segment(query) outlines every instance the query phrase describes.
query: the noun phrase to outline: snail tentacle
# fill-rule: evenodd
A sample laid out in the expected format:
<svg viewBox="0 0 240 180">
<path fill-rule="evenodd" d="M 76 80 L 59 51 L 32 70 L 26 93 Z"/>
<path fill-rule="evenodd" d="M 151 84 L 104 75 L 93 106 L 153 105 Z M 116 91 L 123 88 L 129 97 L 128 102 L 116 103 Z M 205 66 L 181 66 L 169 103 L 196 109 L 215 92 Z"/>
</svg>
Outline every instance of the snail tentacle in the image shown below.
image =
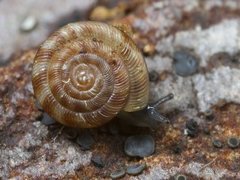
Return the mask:
<svg viewBox="0 0 240 180">
<path fill-rule="evenodd" d="M 159 106 L 164 103 L 174 98 L 174 95 L 171 93 L 161 98 L 156 102 L 152 104 L 150 104 L 146 107 L 148 114 L 150 118 L 151 119 L 156 121 L 168 123 L 170 122 L 169 119 L 160 114 L 160 112 L 158 110 Z"/>
</svg>

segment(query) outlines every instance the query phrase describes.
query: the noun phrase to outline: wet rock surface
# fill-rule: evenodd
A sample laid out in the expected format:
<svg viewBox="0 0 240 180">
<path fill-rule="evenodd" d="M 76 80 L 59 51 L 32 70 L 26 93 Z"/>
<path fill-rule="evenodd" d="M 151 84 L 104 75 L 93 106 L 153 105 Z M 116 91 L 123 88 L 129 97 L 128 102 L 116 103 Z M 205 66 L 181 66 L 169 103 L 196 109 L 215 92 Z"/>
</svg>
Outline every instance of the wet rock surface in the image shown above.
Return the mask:
<svg viewBox="0 0 240 180">
<path fill-rule="evenodd" d="M 206 1 L 196 0 L 165 0 L 153 2 L 147 1 L 101 1 L 96 6 L 104 6 L 107 15 L 101 17 L 105 22 L 116 21 L 126 23 L 133 27 L 133 38 L 144 55 L 150 73 L 152 73 L 150 85 L 150 100 L 154 101 L 166 94 L 173 93 L 175 98 L 163 105 L 160 111 L 171 120 L 171 125 L 162 125 L 151 131 L 155 144 L 155 151 L 151 156 L 139 159 L 127 156 L 124 152 L 124 142 L 127 136 L 119 132 L 107 133 L 94 129 L 90 131 L 95 143 L 89 150 L 83 151 L 76 141 L 82 131 L 68 135 L 60 124 L 45 125 L 41 121 L 43 114 L 41 108 L 37 107 L 31 83 L 31 75 L 32 65 L 36 50 L 31 47 L 37 47 L 56 28 L 69 22 L 87 19 L 95 9 L 89 10 L 96 1 L 60 1 L 56 4 L 48 1 L 26 1 L 22 2 L 2 0 L 0 4 L 0 24 L 1 28 L 0 59 L 0 178 L 5 179 L 13 178 L 18 179 L 71 178 L 110 179 L 114 171 L 125 168 L 127 164 L 146 164 L 148 168 L 137 176 L 127 175 L 125 169 L 114 176 L 124 176 L 123 179 L 169 179 L 183 173 L 188 179 L 240 179 L 240 161 L 239 150 L 240 128 L 240 69 L 239 58 L 240 4 L 236 1 L 210 0 Z M 174 72 L 174 52 L 180 49 L 187 49 L 199 58 L 199 67 L 195 72 L 183 77 Z M 91 163 L 96 155 L 102 157 L 99 159 L 95 157 L 95 161 L 104 160 L 104 167 L 100 168 Z M 185 133 L 187 129 L 194 133 L 194 138 Z M 190 119 L 194 119 L 194 124 L 185 125 Z M 221 149 L 219 143 L 213 144 L 214 139 L 222 142 Z M 6 26 L 7 22 L 11 22 L 11 26 Z"/>
</svg>

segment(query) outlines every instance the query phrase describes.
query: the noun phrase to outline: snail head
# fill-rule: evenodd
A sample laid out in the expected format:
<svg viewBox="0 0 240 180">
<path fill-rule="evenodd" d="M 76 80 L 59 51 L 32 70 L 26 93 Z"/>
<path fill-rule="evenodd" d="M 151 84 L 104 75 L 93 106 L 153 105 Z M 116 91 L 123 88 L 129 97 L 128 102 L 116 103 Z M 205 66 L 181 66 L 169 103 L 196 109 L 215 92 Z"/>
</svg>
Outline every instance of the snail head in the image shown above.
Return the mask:
<svg viewBox="0 0 240 180">
<path fill-rule="evenodd" d="M 171 93 L 161 98 L 155 102 L 146 106 L 145 108 L 139 111 L 133 112 L 123 112 L 125 111 L 120 112 L 118 116 L 121 120 L 121 122 L 126 123 L 130 125 L 144 127 L 149 127 L 153 128 L 156 127 L 157 124 L 162 123 L 170 123 L 170 120 L 162 115 L 161 114 L 159 111 L 160 105 L 172 99 L 173 99 L 174 95 Z"/>
</svg>

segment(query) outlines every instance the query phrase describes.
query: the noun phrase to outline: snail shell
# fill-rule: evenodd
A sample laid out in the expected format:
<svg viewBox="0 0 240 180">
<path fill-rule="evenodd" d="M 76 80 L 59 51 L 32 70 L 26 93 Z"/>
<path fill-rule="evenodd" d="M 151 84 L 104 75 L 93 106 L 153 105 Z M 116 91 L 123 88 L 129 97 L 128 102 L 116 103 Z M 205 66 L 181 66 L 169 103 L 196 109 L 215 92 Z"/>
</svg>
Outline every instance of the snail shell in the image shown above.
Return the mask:
<svg viewBox="0 0 240 180">
<path fill-rule="evenodd" d="M 61 123 L 67 126 L 85 128 L 97 127 L 109 121 L 121 111 L 132 112 L 143 109 L 147 105 L 149 95 L 148 74 L 145 62 L 141 54 L 132 39 L 123 31 L 113 26 L 97 22 L 82 22 L 69 24 L 52 34 L 40 47 L 35 57 L 33 68 L 32 79 L 34 94 L 45 111 L 52 117 Z"/>
</svg>

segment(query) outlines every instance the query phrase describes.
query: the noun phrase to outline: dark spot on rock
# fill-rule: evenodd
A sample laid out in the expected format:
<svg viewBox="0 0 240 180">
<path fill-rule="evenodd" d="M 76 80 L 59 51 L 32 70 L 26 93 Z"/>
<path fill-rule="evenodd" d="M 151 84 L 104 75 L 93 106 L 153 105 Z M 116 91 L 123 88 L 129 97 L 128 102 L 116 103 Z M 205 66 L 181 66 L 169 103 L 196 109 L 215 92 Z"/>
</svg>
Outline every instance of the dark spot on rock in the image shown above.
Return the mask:
<svg viewBox="0 0 240 180">
<path fill-rule="evenodd" d="M 174 63 L 173 63 L 176 74 L 177 74 L 184 77 L 192 75 L 197 72 L 199 64 L 199 60 L 198 57 L 189 51 L 187 50 L 177 50 L 179 51 L 175 51 L 173 55 Z"/>
<path fill-rule="evenodd" d="M 57 122 L 46 113 L 43 113 L 43 115 L 41 121 L 44 125 L 48 125 L 46 126 L 52 125 L 56 123 Z"/>
<path fill-rule="evenodd" d="M 187 180 L 187 177 L 185 175 L 181 174 L 175 176 L 175 180 Z"/>
<path fill-rule="evenodd" d="M 134 135 L 136 136 L 131 136 L 127 138 L 125 142 L 124 149 L 125 153 L 129 156 L 138 157 L 145 157 L 149 156 L 154 153 L 155 147 L 155 142 L 152 136 L 148 135 Z"/>
<path fill-rule="evenodd" d="M 215 138 L 212 142 L 213 146 L 217 148 L 222 148 L 223 146 L 222 142 L 220 140 L 216 139 Z"/>
<path fill-rule="evenodd" d="M 233 54 L 232 62 L 235 63 L 240 63 L 240 51 L 238 52 L 234 55 Z"/>
<path fill-rule="evenodd" d="M 235 157 L 233 161 L 230 166 L 230 170 L 236 173 L 239 173 L 240 171 L 240 158 L 239 157 Z"/>
<path fill-rule="evenodd" d="M 232 58 L 230 54 L 226 52 L 219 52 L 214 54 L 213 54 L 210 58 L 208 62 L 208 67 L 209 69 L 216 68 L 221 66 L 225 66 L 230 65 L 230 63 L 232 59 Z"/>
<path fill-rule="evenodd" d="M 159 79 L 159 75 L 156 71 L 152 70 L 154 71 L 149 72 L 149 80 L 152 82 L 157 82 Z"/>
<path fill-rule="evenodd" d="M 191 137 L 196 137 L 198 133 L 199 129 L 198 123 L 193 119 L 191 119 L 187 121 L 186 124 L 187 135 Z"/>
<path fill-rule="evenodd" d="M 204 125 L 203 130 L 203 131 L 206 135 L 210 135 L 211 133 L 211 132 L 208 126 Z"/>
<path fill-rule="evenodd" d="M 78 136 L 76 141 L 80 146 L 82 150 L 87 150 L 91 149 L 92 145 L 93 147 L 94 142 L 95 142 L 93 138 L 89 132 L 85 132 L 83 133 Z"/>
<path fill-rule="evenodd" d="M 78 135 L 78 131 L 76 129 L 72 128 L 65 128 L 64 131 L 65 137 L 68 139 L 75 139 Z"/>
<path fill-rule="evenodd" d="M 180 154 L 182 152 L 184 147 L 183 146 L 182 142 L 175 144 L 172 146 L 172 149 L 173 153 L 178 154 Z"/>
<path fill-rule="evenodd" d="M 127 174 L 132 175 L 137 175 L 143 172 L 143 170 L 147 167 L 145 163 L 141 164 L 136 164 L 128 166 L 126 170 Z"/>
<path fill-rule="evenodd" d="M 111 135 L 115 135 L 119 134 L 119 129 L 116 122 L 111 122 L 108 126 L 108 130 Z"/>
<path fill-rule="evenodd" d="M 110 176 L 112 179 L 117 179 L 121 178 L 125 176 L 126 172 L 122 167 L 121 169 L 119 169 L 111 173 Z"/>
<path fill-rule="evenodd" d="M 93 155 L 91 159 L 91 161 L 94 165 L 95 166 L 99 168 L 103 168 L 105 164 L 101 156 L 99 155 Z"/>
<path fill-rule="evenodd" d="M 229 139 L 228 137 L 227 143 L 230 148 L 234 149 L 238 147 L 239 146 L 239 142 L 238 138 L 234 137 L 230 137 Z"/>
</svg>

